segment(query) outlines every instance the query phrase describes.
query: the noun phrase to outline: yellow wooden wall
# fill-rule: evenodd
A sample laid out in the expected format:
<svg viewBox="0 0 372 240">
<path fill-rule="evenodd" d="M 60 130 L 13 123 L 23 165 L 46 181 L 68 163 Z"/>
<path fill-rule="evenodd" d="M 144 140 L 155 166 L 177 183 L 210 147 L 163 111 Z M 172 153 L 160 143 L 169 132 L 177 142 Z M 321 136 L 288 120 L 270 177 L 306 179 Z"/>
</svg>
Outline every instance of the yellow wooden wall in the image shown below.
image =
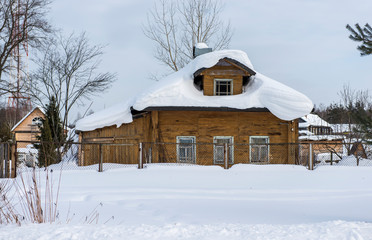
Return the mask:
<svg viewBox="0 0 372 240">
<path fill-rule="evenodd" d="M 269 136 L 270 143 L 285 143 L 297 141 L 297 121 L 284 121 L 277 118 L 269 112 L 229 112 L 207 111 L 153 111 L 146 114 L 142 118 L 136 119 L 131 124 L 124 124 L 118 128 L 114 126 L 104 128 L 92 131 L 79 133 L 83 143 L 103 142 L 110 143 L 133 143 L 135 146 L 103 146 L 102 149 L 104 162 L 134 164 L 138 163 L 138 143 L 144 142 L 144 153 L 148 154 L 150 147 L 152 152 L 151 158 L 152 162 L 177 162 L 177 149 L 176 140 L 177 136 L 196 136 L 197 164 L 213 165 L 213 136 L 233 136 L 235 145 L 234 148 L 234 163 L 249 163 L 249 142 L 249 136 Z M 296 149 L 285 145 L 270 146 L 270 163 L 274 163 L 291 164 L 295 163 Z M 88 165 L 98 163 L 100 158 L 99 145 L 90 144 L 82 146 L 80 165 Z M 170 143 L 170 144 L 159 145 L 149 144 L 153 142 Z"/>
<path fill-rule="evenodd" d="M 119 127 L 113 126 L 103 128 L 92 131 L 84 132 L 79 133 L 82 144 L 80 152 L 80 156 L 79 165 L 90 165 L 99 163 L 100 159 L 100 146 L 96 143 L 119 144 L 129 144 L 124 146 L 112 145 L 107 145 L 103 144 L 101 148 L 104 163 L 113 163 L 136 164 L 138 160 L 138 143 L 141 142 L 147 141 L 149 137 L 150 115 L 143 116 L 145 117 L 135 119 L 131 124 L 124 124 Z"/>
<path fill-rule="evenodd" d="M 196 143 L 213 143 L 213 137 L 218 136 L 233 136 L 235 145 L 234 163 L 249 163 L 249 145 L 244 145 L 249 143 L 249 136 L 268 136 L 270 143 L 280 143 L 284 145 L 270 145 L 270 163 L 295 163 L 295 158 L 296 150 L 294 146 L 290 146 L 285 143 L 293 143 L 297 141 L 297 134 L 298 130 L 296 121 L 284 121 L 279 119 L 269 112 L 223 112 L 201 111 L 161 111 L 159 114 L 159 130 L 162 142 L 171 142 L 176 143 L 176 136 L 196 136 Z M 203 158 L 202 162 L 208 165 L 213 164 L 213 145 L 196 145 L 197 149 L 197 155 Z M 170 154 L 175 152 L 175 146 L 169 145 L 165 152 Z"/>
</svg>

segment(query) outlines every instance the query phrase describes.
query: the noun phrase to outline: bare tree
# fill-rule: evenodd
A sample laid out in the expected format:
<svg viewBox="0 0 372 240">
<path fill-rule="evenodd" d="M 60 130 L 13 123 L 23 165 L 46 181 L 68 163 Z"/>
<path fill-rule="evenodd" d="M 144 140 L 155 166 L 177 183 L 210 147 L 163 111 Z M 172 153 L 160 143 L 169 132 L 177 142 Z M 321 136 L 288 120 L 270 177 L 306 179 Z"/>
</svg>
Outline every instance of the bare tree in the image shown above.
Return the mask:
<svg viewBox="0 0 372 240">
<path fill-rule="evenodd" d="M 360 129 L 360 123 L 358 119 L 356 110 L 361 109 L 366 110 L 370 107 L 371 99 L 368 90 L 355 90 L 350 87 L 350 85 L 344 85 L 342 90 L 338 93 L 341 99 L 341 106 L 343 106 L 345 110 L 344 120 L 343 121 L 347 126 L 348 132 L 345 136 L 345 141 L 344 145 L 347 151 L 347 155 L 350 155 L 357 151 L 359 147 L 365 139 L 365 135 Z M 360 156 L 356 153 L 357 161 L 359 163 Z"/>
<path fill-rule="evenodd" d="M 14 52 L 17 47 L 22 47 L 28 50 L 28 46 L 33 47 L 39 47 L 42 41 L 46 38 L 46 34 L 52 32 L 52 29 L 46 18 L 48 7 L 51 1 L 47 0 L 0 0 L 0 95 L 16 91 L 13 89 L 14 85 L 9 80 L 4 78 L 4 73 L 8 73 L 13 68 L 9 62 L 12 53 L 16 58 L 18 53 Z"/>
<path fill-rule="evenodd" d="M 203 42 L 209 45 L 216 50 L 223 49 L 228 47 L 232 36 L 232 32 L 230 23 L 224 24 L 220 17 L 223 6 L 220 1 L 206 0 L 188 0 L 184 1 L 160 0 L 154 6 L 154 7 L 149 13 L 147 19 L 147 25 L 143 27 L 144 32 L 147 37 L 155 42 L 156 47 L 155 58 L 173 70 L 177 71 L 189 62 L 192 58 L 192 49 L 196 43 Z"/>
<path fill-rule="evenodd" d="M 106 72 L 102 73 L 98 72 L 99 65 L 101 60 L 103 46 L 90 45 L 84 33 L 77 36 L 73 34 L 66 38 L 60 36 L 53 40 L 51 40 L 49 45 L 43 50 L 43 54 L 41 58 L 37 59 L 38 69 L 31 75 L 31 79 L 33 87 L 31 91 L 33 101 L 45 107 L 45 106 L 53 96 L 59 108 L 59 112 L 62 120 L 63 129 L 66 129 L 68 123 L 70 110 L 75 106 L 83 103 L 83 100 L 89 99 L 93 96 L 103 92 L 108 89 L 116 78 L 115 74 Z"/>
</svg>

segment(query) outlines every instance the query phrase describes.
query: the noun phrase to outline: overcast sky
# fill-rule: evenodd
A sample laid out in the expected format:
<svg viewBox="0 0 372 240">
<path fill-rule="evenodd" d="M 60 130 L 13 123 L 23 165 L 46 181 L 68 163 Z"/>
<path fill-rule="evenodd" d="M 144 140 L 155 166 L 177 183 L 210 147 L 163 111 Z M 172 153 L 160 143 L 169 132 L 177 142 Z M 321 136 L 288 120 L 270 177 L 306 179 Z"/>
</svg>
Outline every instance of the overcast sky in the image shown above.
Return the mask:
<svg viewBox="0 0 372 240">
<path fill-rule="evenodd" d="M 321 103 L 327 105 L 340 99 L 337 94 L 344 84 L 350 84 L 352 88 L 372 90 L 372 56 L 362 57 L 356 49 L 357 44 L 348 39 L 349 32 L 344 28 L 346 24 L 359 23 L 363 25 L 368 22 L 372 25 L 372 0 L 231 0 L 224 1 L 225 5 L 222 18 L 230 21 L 234 31 L 230 49 L 238 49 L 246 52 L 256 70 L 305 94 L 317 105 Z M 52 23 L 66 33 L 86 31 L 87 35 L 93 44 L 107 44 L 103 57 L 102 70 L 117 73 L 118 80 L 109 91 L 94 99 L 93 110 L 97 111 L 121 101 L 138 93 L 149 85 L 155 82 L 149 79 L 150 73 L 163 73 L 166 69 L 153 58 L 154 44 L 142 34 L 141 25 L 146 22 L 146 14 L 153 5 L 154 0 L 54 0 L 50 16 Z"/>
</svg>

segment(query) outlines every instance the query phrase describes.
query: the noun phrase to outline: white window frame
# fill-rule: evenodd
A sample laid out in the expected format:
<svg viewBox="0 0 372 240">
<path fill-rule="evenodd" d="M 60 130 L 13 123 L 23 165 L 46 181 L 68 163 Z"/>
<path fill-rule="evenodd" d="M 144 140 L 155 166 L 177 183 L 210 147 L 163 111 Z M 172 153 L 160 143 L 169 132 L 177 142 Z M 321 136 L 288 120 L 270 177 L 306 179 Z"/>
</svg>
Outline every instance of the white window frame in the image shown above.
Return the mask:
<svg viewBox="0 0 372 240">
<path fill-rule="evenodd" d="M 214 136 L 213 139 L 213 158 L 214 164 L 224 164 L 224 160 L 220 161 L 216 161 L 219 159 L 216 159 L 217 155 L 216 157 L 217 146 L 216 146 L 218 138 L 219 139 L 231 139 L 231 142 L 229 148 L 230 151 L 229 156 L 229 164 L 234 164 L 234 137 L 232 136 Z"/>
<path fill-rule="evenodd" d="M 270 146 L 268 144 L 267 147 L 267 160 L 265 161 L 252 161 L 252 146 L 256 145 L 252 143 L 252 139 L 255 138 L 267 139 L 266 145 L 267 144 L 271 143 L 270 142 L 270 140 L 269 136 L 250 136 L 249 139 L 249 150 L 250 162 L 253 163 L 269 163 Z M 262 146 L 262 145 L 257 144 L 257 145 Z"/>
<path fill-rule="evenodd" d="M 214 93 L 214 96 L 224 96 L 233 95 L 233 79 L 214 79 L 214 91 L 213 89 Z M 231 86 L 230 90 L 230 94 L 224 95 L 216 95 L 216 90 L 217 82 L 221 82 L 224 81 L 230 82 Z"/>
<path fill-rule="evenodd" d="M 196 137 L 194 136 L 178 136 L 176 137 L 177 145 L 177 162 L 180 163 L 191 163 L 195 164 L 196 162 Z M 192 157 L 191 162 L 189 161 L 185 161 L 180 159 L 180 150 L 182 143 L 180 143 L 181 139 L 185 139 L 190 140 L 191 138 L 192 142 Z"/>
</svg>

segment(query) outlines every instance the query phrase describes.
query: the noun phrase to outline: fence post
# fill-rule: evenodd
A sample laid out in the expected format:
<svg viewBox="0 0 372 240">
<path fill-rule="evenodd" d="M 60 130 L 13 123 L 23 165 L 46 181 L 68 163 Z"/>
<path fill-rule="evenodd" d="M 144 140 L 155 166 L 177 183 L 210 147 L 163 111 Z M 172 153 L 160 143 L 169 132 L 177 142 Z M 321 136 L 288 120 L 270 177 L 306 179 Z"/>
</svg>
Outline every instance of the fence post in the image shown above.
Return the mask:
<svg viewBox="0 0 372 240">
<path fill-rule="evenodd" d="M 18 146 L 17 141 L 15 141 L 14 154 L 15 172 L 17 170 L 16 169 L 18 158 L 18 152 L 17 150 Z M 8 154 L 7 159 L 8 161 L 12 158 L 10 156 L 11 154 L 11 147 L 12 146 L 8 145 Z M 15 177 L 16 177 L 16 173 L 15 173 Z"/>
<path fill-rule="evenodd" d="M 224 169 L 228 169 L 228 154 L 229 156 L 228 151 L 229 153 L 228 149 L 228 145 L 226 142 L 224 145 L 224 161 L 225 159 L 224 164 Z"/>
<path fill-rule="evenodd" d="M 313 152 L 312 145 L 310 142 L 309 149 L 309 170 L 313 170 Z"/>
<path fill-rule="evenodd" d="M 0 149 L 1 149 L 1 153 L 0 166 L 0 178 L 3 178 L 3 166 L 5 158 L 5 144 L 1 144 L 1 148 Z"/>
<path fill-rule="evenodd" d="M 143 154 L 142 150 L 143 152 L 142 143 L 141 141 L 139 144 L 139 158 L 138 165 L 138 169 L 143 169 Z"/>
<path fill-rule="evenodd" d="M 99 170 L 97 171 L 102 172 L 103 172 L 103 154 L 102 147 L 102 143 L 100 143 L 99 146 L 100 159 L 99 166 Z"/>
<path fill-rule="evenodd" d="M 16 157 L 14 161 L 12 161 L 12 164 L 14 167 L 12 172 L 11 175 L 12 178 L 16 178 L 17 176 L 17 159 Z M 9 144 L 5 145 L 7 146 L 6 148 L 7 154 L 6 154 L 8 159 L 10 159 L 10 153 L 9 155 L 11 148 L 10 150 L 10 146 Z M 17 153 L 17 147 L 16 145 L 15 150 Z"/>
</svg>

